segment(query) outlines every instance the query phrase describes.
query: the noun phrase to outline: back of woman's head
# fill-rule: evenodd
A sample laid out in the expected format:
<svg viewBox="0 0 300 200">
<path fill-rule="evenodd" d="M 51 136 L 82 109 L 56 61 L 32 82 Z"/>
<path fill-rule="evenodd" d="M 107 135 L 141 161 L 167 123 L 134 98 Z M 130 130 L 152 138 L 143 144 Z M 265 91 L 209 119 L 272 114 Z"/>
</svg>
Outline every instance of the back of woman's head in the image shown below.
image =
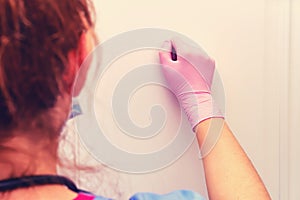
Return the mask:
<svg viewBox="0 0 300 200">
<path fill-rule="evenodd" d="M 93 24 L 89 12 L 89 3 L 85 0 L 0 0 L 0 136 L 2 139 L 10 136 L 12 130 L 18 128 L 23 130 L 30 129 L 33 127 L 58 131 L 59 127 L 50 127 L 56 119 L 46 114 L 51 110 L 55 110 L 55 106 L 58 100 L 64 94 L 69 93 L 75 74 L 69 62 L 69 52 L 77 50 L 81 35 L 86 30 Z M 65 76 L 70 73 L 73 76 Z"/>
</svg>

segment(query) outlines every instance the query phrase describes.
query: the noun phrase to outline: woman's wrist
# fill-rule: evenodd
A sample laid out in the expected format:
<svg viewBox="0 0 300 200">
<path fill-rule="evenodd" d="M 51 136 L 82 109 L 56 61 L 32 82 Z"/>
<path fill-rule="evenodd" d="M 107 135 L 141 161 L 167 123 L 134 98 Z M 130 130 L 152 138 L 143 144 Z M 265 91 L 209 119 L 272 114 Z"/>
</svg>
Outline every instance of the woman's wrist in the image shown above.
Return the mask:
<svg viewBox="0 0 300 200">
<path fill-rule="evenodd" d="M 220 117 L 216 117 L 212 118 L 209 118 L 205 120 L 202 121 L 195 126 L 194 131 L 195 131 L 199 146 L 203 155 L 203 153 L 205 154 L 209 151 L 210 151 L 212 147 L 216 144 L 222 133 L 223 128 L 225 123 L 224 118 Z"/>
</svg>

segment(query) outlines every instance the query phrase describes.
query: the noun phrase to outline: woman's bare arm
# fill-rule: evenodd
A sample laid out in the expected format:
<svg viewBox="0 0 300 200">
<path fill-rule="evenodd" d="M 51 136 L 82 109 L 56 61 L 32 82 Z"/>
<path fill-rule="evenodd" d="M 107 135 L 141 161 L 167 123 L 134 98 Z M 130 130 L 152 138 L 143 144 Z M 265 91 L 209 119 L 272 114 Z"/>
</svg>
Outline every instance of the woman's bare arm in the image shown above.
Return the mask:
<svg viewBox="0 0 300 200">
<path fill-rule="evenodd" d="M 240 199 L 245 200 L 263 200 L 271 199 L 261 179 L 251 162 L 242 148 L 225 122 L 221 130 L 219 138 L 216 142 L 215 146 L 212 149 L 203 159 L 205 173 L 209 196 L 210 200 L 228 200 Z M 209 128 L 210 123 L 212 119 L 208 119 L 200 123 L 196 126 L 196 131 L 198 143 L 202 147 Z M 224 120 L 220 118 L 212 120 Z"/>
</svg>

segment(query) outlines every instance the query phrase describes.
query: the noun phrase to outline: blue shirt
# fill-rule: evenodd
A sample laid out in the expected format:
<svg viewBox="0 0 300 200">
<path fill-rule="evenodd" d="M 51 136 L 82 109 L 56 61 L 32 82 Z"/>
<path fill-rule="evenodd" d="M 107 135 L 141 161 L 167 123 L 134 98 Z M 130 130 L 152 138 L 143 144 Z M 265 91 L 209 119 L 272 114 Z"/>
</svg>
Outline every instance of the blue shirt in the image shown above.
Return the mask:
<svg viewBox="0 0 300 200">
<path fill-rule="evenodd" d="M 174 192 L 163 195 L 160 195 L 152 193 L 138 193 L 131 197 L 129 200 L 206 200 L 202 196 L 192 191 L 186 190 L 179 190 Z M 77 198 L 73 199 L 76 200 L 110 200 L 112 199 L 102 197 L 100 196 L 95 196 L 88 194 L 80 193 Z"/>
</svg>

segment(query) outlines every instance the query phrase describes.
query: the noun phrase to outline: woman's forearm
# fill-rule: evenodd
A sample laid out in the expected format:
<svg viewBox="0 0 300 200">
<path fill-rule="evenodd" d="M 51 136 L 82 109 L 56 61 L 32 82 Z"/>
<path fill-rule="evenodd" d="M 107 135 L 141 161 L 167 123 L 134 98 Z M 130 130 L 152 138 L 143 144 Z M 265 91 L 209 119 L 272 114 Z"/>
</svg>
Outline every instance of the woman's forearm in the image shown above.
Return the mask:
<svg viewBox="0 0 300 200">
<path fill-rule="evenodd" d="M 225 122 L 220 131 L 220 135 L 215 145 L 212 149 L 203 159 L 205 173 L 209 196 L 211 200 L 218 199 L 227 200 L 241 199 L 245 200 L 247 199 L 252 200 L 267 199 L 271 199 L 263 183 L 253 165 Z M 212 118 L 199 123 L 195 128 L 198 142 L 201 148 L 206 138 Z M 212 120 L 224 120 L 216 118 Z"/>
</svg>

